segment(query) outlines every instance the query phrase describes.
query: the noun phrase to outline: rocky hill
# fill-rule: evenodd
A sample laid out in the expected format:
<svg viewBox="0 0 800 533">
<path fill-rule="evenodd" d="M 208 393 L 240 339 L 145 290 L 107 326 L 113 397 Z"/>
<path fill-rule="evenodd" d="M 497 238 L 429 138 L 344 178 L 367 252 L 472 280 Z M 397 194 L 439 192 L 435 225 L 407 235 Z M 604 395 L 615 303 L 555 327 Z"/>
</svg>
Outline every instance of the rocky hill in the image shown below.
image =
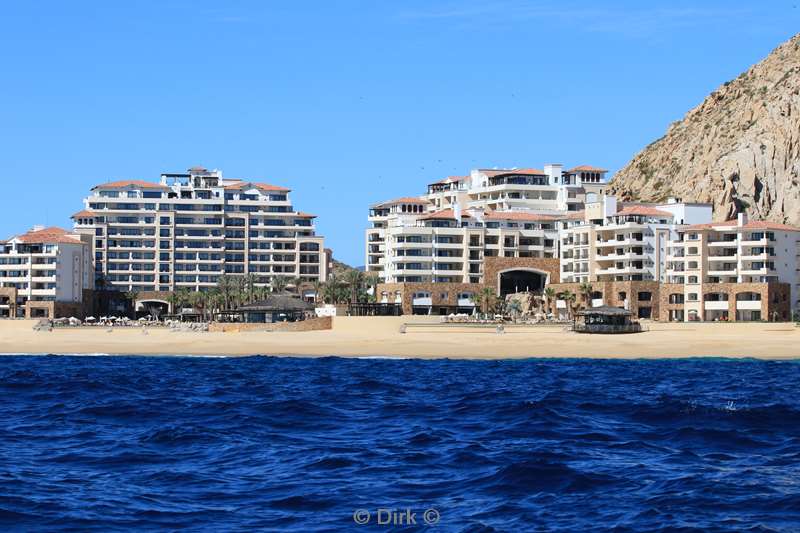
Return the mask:
<svg viewBox="0 0 800 533">
<path fill-rule="evenodd" d="M 683 119 L 672 124 L 664 136 L 647 146 L 613 177 L 611 189 L 624 199 L 659 201 L 673 195 L 684 200 L 713 203 L 717 220 L 732 218 L 737 212 L 747 212 L 750 216 L 800 226 L 800 33 L 734 80 L 727 82 L 713 92 L 698 106 L 688 112 Z"/>
</svg>

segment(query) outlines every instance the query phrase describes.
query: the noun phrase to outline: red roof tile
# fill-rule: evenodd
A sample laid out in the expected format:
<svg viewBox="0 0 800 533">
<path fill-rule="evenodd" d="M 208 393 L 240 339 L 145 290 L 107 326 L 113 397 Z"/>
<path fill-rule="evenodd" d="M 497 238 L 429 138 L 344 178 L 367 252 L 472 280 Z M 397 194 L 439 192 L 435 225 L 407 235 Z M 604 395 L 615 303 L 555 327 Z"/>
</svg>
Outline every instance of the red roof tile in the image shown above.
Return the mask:
<svg viewBox="0 0 800 533">
<path fill-rule="evenodd" d="M 560 215 L 556 218 L 563 220 L 583 220 L 585 217 L 585 209 L 580 211 L 569 212 L 564 215 Z"/>
<path fill-rule="evenodd" d="M 484 218 L 490 220 L 507 220 L 530 221 L 552 221 L 557 220 L 557 217 L 550 215 L 540 213 L 520 211 L 488 211 L 484 213 Z"/>
<path fill-rule="evenodd" d="M 800 230 L 800 228 L 788 225 L 766 221 L 749 221 L 740 227 L 744 229 L 757 230 L 792 231 L 796 232 Z M 739 227 L 736 219 L 731 220 L 691 225 L 685 227 L 684 229 L 689 230 L 720 229 L 726 228 L 735 229 Z"/>
<path fill-rule="evenodd" d="M 571 173 L 583 171 L 592 172 L 599 172 L 601 173 L 608 172 L 607 170 L 598 167 L 594 167 L 589 165 L 581 165 L 570 169 L 565 172 Z"/>
<path fill-rule="evenodd" d="M 245 181 L 243 182 L 225 186 L 225 190 L 235 190 L 248 189 L 255 188 L 264 191 L 285 192 L 289 192 L 290 189 L 265 183 Z"/>
<path fill-rule="evenodd" d="M 35 243 L 51 244 L 55 243 L 76 244 L 81 244 L 80 238 L 72 235 L 66 230 L 56 227 L 50 227 L 40 230 L 32 230 L 17 237 L 22 243 Z"/>
<path fill-rule="evenodd" d="M 427 204 L 431 203 L 428 200 L 417 197 L 402 197 L 398 198 L 373 205 L 373 207 L 383 207 L 392 205 L 409 204 Z"/>
<path fill-rule="evenodd" d="M 96 213 L 92 211 L 86 210 L 82 210 L 72 215 L 71 216 L 72 219 L 84 217 L 90 217 L 95 216 Z"/>
<path fill-rule="evenodd" d="M 627 215 L 650 216 L 656 216 L 672 218 L 674 214 L 657 209 L 653 207 L 642 205 L 626 205 L 621 207 L 617 212 L 616 215 Z"/>
<path fill-rule="evenodd" d="M 455 219 L 455 214 L 453 209 L 446 209 L 427 214 L 419 217 L 420 220 L 441 219 Z M 468 213 L 462 212 L 461 217 L 464 218 L 469 218 L 470 216 Z"/>
<path fill-rule="evenodd" d="M 167 190 L 169 187 L 156 183 L 148 182 L 140 180 L 124 180 L 118 181 L 110 182 L 94 186 L 91 190 L 98 189 L 106 189 L 125 188 L 129 187 L 134 188 Z"/>
</svg>

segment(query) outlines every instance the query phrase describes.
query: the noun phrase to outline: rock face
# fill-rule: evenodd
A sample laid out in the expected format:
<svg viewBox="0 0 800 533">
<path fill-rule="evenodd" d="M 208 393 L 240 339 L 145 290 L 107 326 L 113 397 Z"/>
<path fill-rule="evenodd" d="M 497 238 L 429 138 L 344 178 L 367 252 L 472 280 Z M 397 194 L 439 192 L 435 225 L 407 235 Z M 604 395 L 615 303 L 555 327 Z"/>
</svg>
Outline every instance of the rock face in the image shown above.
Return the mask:
<svg viewBox="0 0 800 533">
<path fill-rule="evenodd" d="M 688 201 L 713 203 L 716 220 L 731 219 L 739 212 L 746 212 L 750 217 L 800 226 L 800 33 L 740 76 L 718 88 L 681 120 L 671 125 L 665 136 L 650 144 L 614 176 L 609 189 L 625 200 L 660 201 L 672 196 Z"/>
</svg>

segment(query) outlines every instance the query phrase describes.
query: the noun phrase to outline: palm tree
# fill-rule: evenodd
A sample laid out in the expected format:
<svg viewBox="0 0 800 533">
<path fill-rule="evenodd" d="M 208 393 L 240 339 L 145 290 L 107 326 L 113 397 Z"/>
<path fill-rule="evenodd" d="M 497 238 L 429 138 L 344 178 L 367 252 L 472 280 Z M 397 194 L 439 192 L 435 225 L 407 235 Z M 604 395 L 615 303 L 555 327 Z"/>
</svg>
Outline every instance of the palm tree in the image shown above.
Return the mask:
<svg viewBox="0 0 800 533">
<path fill-rule="evenodd" d="M 513 298 L 508 302 L 507 309 L 511 314 L 515 322 L 522 311 L 522 305 L 518 298 Z"/>
<path fill-rule="evenodd" d="M 296 294 L 300 295 L 301 293 L 301 288 L 304 283 L 304 281 L 301 277 L 297 276 L 291 279 L 289 284 L 293 289 Z"/>
<path fill-rule="evenodd" d="M 138 296 L 138 292 L 134 290 L 131 290 L 124 293 L 124 298 L 129 302 L 132 315 L 135 315 L 135 306 L 136 300 Z"/>
<path fill-rule="evenodd" d="M 325 284 L 318 279 L 313 282 L 313 286 L 315 299 L 315 303 L 319 304 L 321 296 L 324 290 Z"/>
<path fill-rule="evenodd" d="M 195 291 L 188 294 L 189 303 L 193 309 L 199 312 L 202 317 L 205 317 L 205 312 L 207 304 L 207 294 L 203 291 Z"/>
<path fill-rule="evenodd" d="M 270 285 L 273 293 L 278 293 L 283 292 L 286 288 L 288 284 L 287 278 L 283 276 L 275 276 L 271 278 Z"/>
<path fill-rule="evenodd" d="M 593 290 L 591 283 L 584 282 L 579 285 L 579 291 L 585 303 L 586 308 L 591 307 L 591 298 Z"/>
<path fill-rule="evenodd" d="M 496 295 L 495 290 L 491 287 L 484 287 L 478 292 L 478 297 L 482 306 L 482 310 L 484 314 L 488 314 L 490 309 L 494 307 L 496 303 Z"/>
<path fill-rule="evenodd" d="M 242 280 L 244 287 L 244 294 L 243 301 L 247 303 L 252 303 L 255 301 L 257 294 L 256 290 L 257 288 L 257 283 L 258 279 L 256 275 L 252 273 L 248 273 Z"/>
<path fill-rule="evenodd" d="M 181 308 L 191 304 L 191 292 L 188 288 L 184 287 L 178 290 L 178 296 L 179 300 L 177 305 Z"/>
<path fill-rule="evenodd" d="M 180 295 L 174 291 L 169 293 L 167 299 L 170 305 L 170 309 L 172 314 L 177 314 L 177 310 L 180 300 Z"/>
<path fill-rule="evenodd" d="M 576 294 L 568 290 L 566 290 L 561 293 L 561 297 L 566 303 L 567 308 L 570 319 L 572 318 L 574 309 L 573 308 L 575 302 L 577 298 Z"/>
<path fill-rule="evenodd" d="M 371 289 L 373 296 L 377 296 L 377 286 L 380 281 L 380 278 L 378 274 L 374 272 L 370 272 L 364 275 L 364 282 L 367 287 Z"/>
<path fill-rule="evenodd" d="M 550 313 L 552 312 L 552 303 L 556 297 L 556 291 L 552 287 L 548 287 L 544 290 L 544 294 L 546 302 L 545 304 L 547 308 L 547 312 Z"/>
<path fill-rule="evenodd" d="M 98 297 L 98 305 L 99 309 L 97 311 L 102 315 L 107 315 L 108 313 L 109 301 L 107 289 L 108 289 L 108 283 L 105 276 L 99 275 L 95 280 L 95 285 L 97 289 Z"/>
<path fill-rule="evenodd" d="M 355 270 L 351 270 L 346 273 L 345 279 L 350 291 L 350 301 L 354 303 L 357 301 L 357 297 L 362 285 L 363 279 L 363 275 L 361 271 Z"/>
<path fill-rule="evenodd" d="M 213 313 L 219 311 L 224 302 L 222 298 L 221 292 L 218 287 L 214 287 L 206 292 L 206 306 L 210 316 L 213 318 Z"/>
<path fill-rule="evenodd" d="M 232 280 L 229 275 L 223 274 L 218 279 L 217 284 L 217 288 L 220 293 L 222 302 L 225 309 L 230 309 L 232 302 Z"/>
</svg>

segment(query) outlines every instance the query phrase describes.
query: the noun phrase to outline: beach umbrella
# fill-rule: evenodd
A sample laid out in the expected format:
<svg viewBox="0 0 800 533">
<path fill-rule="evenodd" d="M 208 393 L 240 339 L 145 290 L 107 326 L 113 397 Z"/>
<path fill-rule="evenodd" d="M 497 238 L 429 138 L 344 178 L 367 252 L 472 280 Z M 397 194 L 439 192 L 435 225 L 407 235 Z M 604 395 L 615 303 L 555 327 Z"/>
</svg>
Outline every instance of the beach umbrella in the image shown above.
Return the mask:
<svg viewBox="0 0 800 533">
<path fill-rule="evenodd" d="M 106 316 L 101 316 L 100 319 L 101 320 L 103 321 L 108 320 L 108 317 Z"/>
<path fill-rule="evenodd" d="M 84 319 L 88 322 L 97 320 L 96 319 L 96 318 L 92 316 L 88 316 L 90 317 L 86 317 L 86 319 Z"/>
<path fill-rule="evenodd" d="M 144 322 L 148 320 L 146 317 L 142 317 L 137 320 L 140 322 Z"/>
</svg>

